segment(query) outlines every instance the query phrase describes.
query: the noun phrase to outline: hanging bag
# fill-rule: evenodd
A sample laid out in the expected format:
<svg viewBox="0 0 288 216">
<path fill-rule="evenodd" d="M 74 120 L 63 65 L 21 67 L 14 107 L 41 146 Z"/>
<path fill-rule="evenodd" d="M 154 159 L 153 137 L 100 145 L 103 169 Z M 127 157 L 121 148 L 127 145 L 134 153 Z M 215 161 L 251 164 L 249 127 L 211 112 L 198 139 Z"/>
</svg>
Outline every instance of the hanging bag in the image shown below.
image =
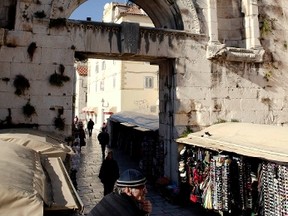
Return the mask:
<svg viewBox="0 0 288 216">
<path fill-rule="evenodd" d="M 192 190 L 190 196 L 190 201 L 194 203 L 201 203 L 201 189 L 200 191 L 199 185 L 195 185 Z"/>
</svg>

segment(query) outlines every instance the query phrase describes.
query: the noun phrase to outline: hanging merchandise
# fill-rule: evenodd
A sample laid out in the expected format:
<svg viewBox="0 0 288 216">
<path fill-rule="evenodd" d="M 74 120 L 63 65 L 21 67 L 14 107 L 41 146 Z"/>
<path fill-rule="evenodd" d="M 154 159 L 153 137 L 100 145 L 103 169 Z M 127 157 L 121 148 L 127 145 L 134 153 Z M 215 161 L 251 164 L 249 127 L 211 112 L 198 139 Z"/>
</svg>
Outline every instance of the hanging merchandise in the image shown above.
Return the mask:
<svg viewBox="0 0 288 216">
<path fill-rule="evenodd" d="M 203 192 L 202 197 L 203 207 L 206 209 L 212 210 L 213 209 L 212 202 L 212 193 L 211 182 L 209 178 L 210 177 L 206 178 L 209 179 L 209 180 L 205 186 L 204 188 L 203 186 Z"/>
<path fill-rule="evenodd" d="M 261 177 L 262 177 L 261 181 L 262 181 L 261 187 L 262 193 L 264 196 L 263 215 L 267 216 L 270 215 L 288 215 L 288 178 L 288 170 L 287 166 L 284 166 L 273 163 L 267 162 L 262 162 L 262 173 Z"/>
<path fill-rule="evenodd" d="M 182 182 L 187 182 L 192 187 L 189 200 L 193 203 L 200 203 L 206 209 L 230 213 L 230 215 L 242 215 L 244 212 L 249 215 L 256 214 L 260 216 L 266 216 L 275 215 L 279 216 L 288 215 L 288 168 L 287 166 L 265 161 L 253 163 L 248 157 L 238 156 L 240 157 L 219 154 L 215 155 L 208 151 L 204 151 L 199 148 L 185 149 L 186 157 L 182 157 L 179 163 L 179 170 Z M 254 165 L 253 172 L 251 164 Z"/>
<path fill-rule="evenodd" d="M 188 192 L 187 201 L 200 204 L 205 209 L 217 212 L 221 215 L 242 216 L 288 216 L 288 160 L 287 145 L 288 137 L 287 128 L 283 127 L 250 123 L 233 123 L 231 122 L 212 125 L 198 132 L 193 132 L 186 137 L 176 139 L 177 143 L 184 146 L 187 154 L 180 158 L 184 161 L 185 167 L 181 172 L 186 171 L 187 179 L 182 178 L 181 185 L 190 186 L 185 188 Z"/>
</svg>

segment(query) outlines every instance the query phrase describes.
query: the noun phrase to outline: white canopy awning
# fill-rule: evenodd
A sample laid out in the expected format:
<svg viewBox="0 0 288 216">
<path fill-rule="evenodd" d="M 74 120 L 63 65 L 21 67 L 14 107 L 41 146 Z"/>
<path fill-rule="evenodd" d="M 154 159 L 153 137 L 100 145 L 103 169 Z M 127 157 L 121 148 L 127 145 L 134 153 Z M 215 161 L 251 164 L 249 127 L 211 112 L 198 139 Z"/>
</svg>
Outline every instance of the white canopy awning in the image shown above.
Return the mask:
<svg viewBox="0 0 288 216">
<path fill-rule="evenodd" d="M 63 138 L 58 135 L 38 130 L 30 129 L 22 129 L 18 128 L 20 129 L 8 129 L 0 130 L 0 140 L 24 146 L 34 150 L 44 155 L 46 155 L 50 157 L 59 157 L 64 161 L 65 158 L 67 154 L 69 154 L 73 153 L 71 147 L 64 144 Z"/>
<path fill-rule="evenodd" d="M 57 158 L 53 157 L 55 158 L 47 158 L 44 164 L 43 164 L 51 180 L 51 188 L 53 196 L 53 203 L 49 206 L 48 206 L 44 209 L 48 211 L 63 210 L 74 210 L 76 209 L 80 211 L 78 212 L 82 212 L 84 207 L 82 202 L 75 189 L 73 185 L 61 159 Z"/>
<path fill-rule="evenodd" d="M 217 151 L 223 151 L 232 152 L 246 156 L 262 158 L 268 160 L 288 163 L 288 127 L 247 123 L 230 122 L 230 123 L 215 124 L 201 131 L 190 134 L 186 137 L 175 140 L 179 143 L 193 145 Z"/>
<path fill-rule="evenodd" d="M 43 215 L 43 209 L 44 203 L 48 204 L 52 203 L 52 197 L 50 197 L 47 189 L 49 188 L 46 177 L 41 165 L 39 154 L 32 150 L 16 144 L 0 141 L 0 195 L 0 215 L 12 215 L 35 216 Z"/>
<path fill-rule="evenodd" d="M 130 128 L 132 126 L 139 127 L 152 131 L 155 131 L 159 129 L 159 117 L 156 115 L 151 115 L 140 113 L 128 111 L 122 111 L 124 112 L 119 112 L 112 115 L 111 115 L 109 119 L 113 121 L 119 122 L 123 125 L 125 124 L 129 125 Z"/>
<path fill-rule="evenodd" d="M 83 204 L 76 191 L 65 168 L 61 158 L 56 155 L 66 155 L 66 148 L 62 147 L 58 147 L 60 140 L 45 133 L 38 131 L 33 132 L 25 129 L 20 134 L 19 129 L 11 129 L 10 133 L 5 134 L 8 130 L 0 130 L 0 195 L 0 215 L 12 215 L 35 216 L 44 215 L 44 211 L 76 211 L 83 212 Z"/>
</svg>

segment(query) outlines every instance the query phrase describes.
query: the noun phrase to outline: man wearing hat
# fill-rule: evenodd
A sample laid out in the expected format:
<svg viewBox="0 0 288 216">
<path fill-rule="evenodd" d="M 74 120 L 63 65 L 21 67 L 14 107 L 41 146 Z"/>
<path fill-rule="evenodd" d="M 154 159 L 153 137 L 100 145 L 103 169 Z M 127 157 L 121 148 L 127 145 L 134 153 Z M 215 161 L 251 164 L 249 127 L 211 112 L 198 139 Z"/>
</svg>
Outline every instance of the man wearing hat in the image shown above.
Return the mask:
<svg viewBox="0 0 288 216">
<path fill-rule="evenodd" d="M 146 179 L 141 172 L 135 169 L 128 169 L 123 172 L 117 180 L 116 185 L 118 190 L 103 197 L 101 201 L 91 210 L 88 216 L 145 216 L 149 215 L 152 211 L 152 205 L 150 201 L 145 199 L 145 195 L 147 194 L 147 190 L 145 185 L 146 183 Z"/>
</svg>

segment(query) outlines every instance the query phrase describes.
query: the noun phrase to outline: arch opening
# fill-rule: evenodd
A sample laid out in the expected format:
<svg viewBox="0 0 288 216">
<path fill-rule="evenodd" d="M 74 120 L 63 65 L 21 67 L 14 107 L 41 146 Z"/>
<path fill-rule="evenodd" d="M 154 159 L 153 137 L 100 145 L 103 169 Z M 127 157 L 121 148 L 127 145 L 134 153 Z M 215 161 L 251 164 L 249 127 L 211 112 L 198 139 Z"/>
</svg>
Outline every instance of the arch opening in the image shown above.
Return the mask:
<svg viewBox="0 0 288 216">
<path fill-rule="evenodd" d="M 184 29 L 183 24 L 183 23 L 180 11 L 177 5 L 174 1 L 168 1 L 160 0 L 150 1 L 136 0 L 132 0 L 128 2 L 134 3 L 139 6 L 139 7 L 145 11 L 152 21 L 156 28 L 162 28 L 173 29 L 182 30 Z M 66 16 L 68 17 L 81 5 L 86 2 L 88 1 L 86 0 L 71 0 L 67 5 L 67 9 Z"/>
</svg>

